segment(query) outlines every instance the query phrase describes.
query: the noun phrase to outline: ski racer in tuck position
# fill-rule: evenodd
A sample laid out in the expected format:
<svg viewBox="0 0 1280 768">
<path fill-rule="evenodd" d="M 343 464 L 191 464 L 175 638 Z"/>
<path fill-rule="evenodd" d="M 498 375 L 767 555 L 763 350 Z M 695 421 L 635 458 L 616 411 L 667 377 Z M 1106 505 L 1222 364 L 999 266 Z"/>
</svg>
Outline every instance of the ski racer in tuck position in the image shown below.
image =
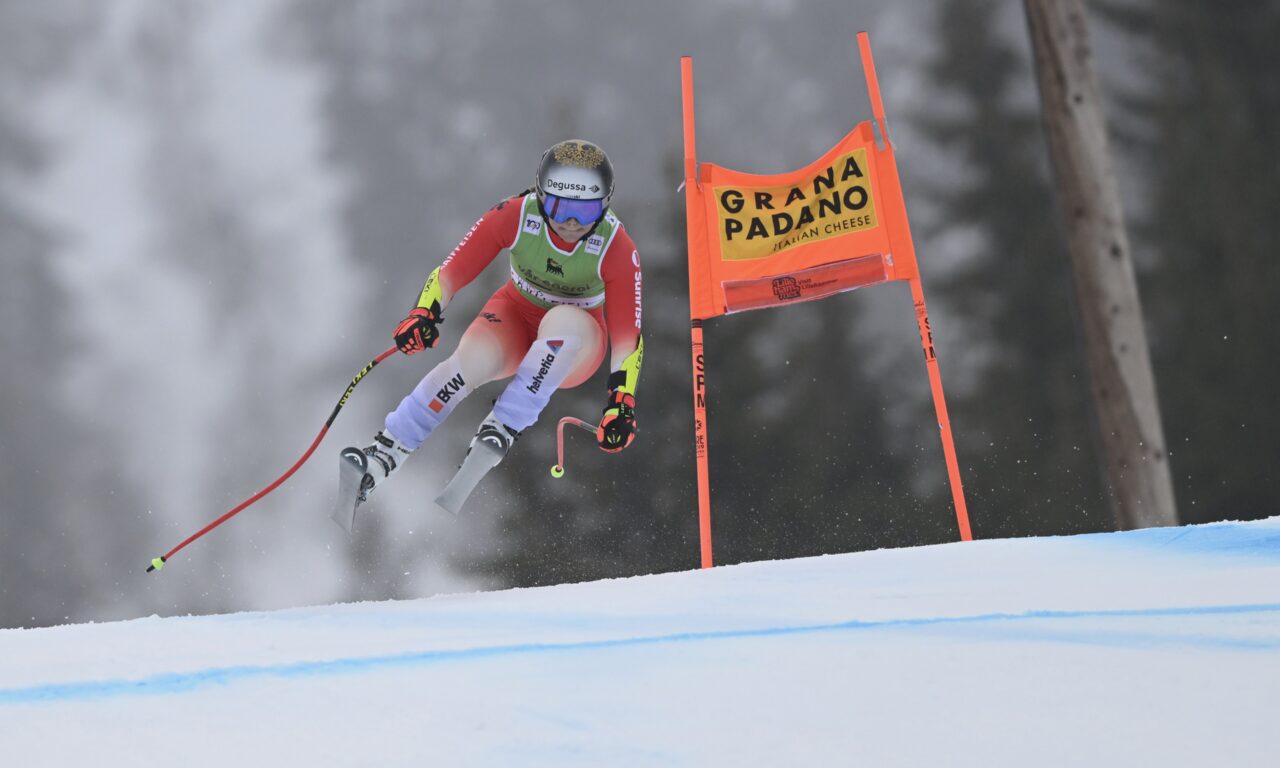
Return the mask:
<svg viewBox="0 0 1280 768">
<path fill-rule="evenodd" d="M 641 331 L 641 269 L 637 248 L 609 205 L 614 186 L 612 165 L 602 149 L 589 141 L 567 140 L 546 149 L 537 170 L 534 188 L 502 201 L 482 216 L 440 266 L 429 274 L 416 305 L 394 330 L 396 347 L 409 356 L 437 345 L 446 307 L 458 292 L 477 277 L 504 248 L 510 251 L 510 280 L 494 293 L 463 334 L 454 353 L 434 367 L 385 419 L 384 427 L 366 448 L 346 447 L 340 455 L 341 489 L 333 517 L 349 530 L 357 507 L 407 459 L 475 388 L 492 381 L 512 377 L 477 430 L 462 466 L 436 502 L 456 514 L 479 480 L 503 458 L 520 433 L 535 423 L 556 389 L 577 387 L 593 375 L 610 349 L 608 397 L 596 435 L 599 446 L 610 453 L 623 450 L 636 436 L 635 395 L 643 354 Z"/>
</svg>

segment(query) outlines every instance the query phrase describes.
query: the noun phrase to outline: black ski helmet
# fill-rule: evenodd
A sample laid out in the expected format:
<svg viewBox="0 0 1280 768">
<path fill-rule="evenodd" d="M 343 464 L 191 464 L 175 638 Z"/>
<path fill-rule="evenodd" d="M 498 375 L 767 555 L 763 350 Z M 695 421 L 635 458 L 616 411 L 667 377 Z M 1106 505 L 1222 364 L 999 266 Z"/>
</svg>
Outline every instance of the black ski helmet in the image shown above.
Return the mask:
<svg viewBox="0 0 1280 768">
<path fill-rule="evenodd" d="M 601 199 L 606 209 L 613 192 L 614 185 L 612 164 L 603 149 L 591 142 L 578 139 L 571 139 L 554 144 L 544 152 L 535 177 L 535 187 L 540 201 L 544 201 L 547 194 L 569 199 L 590 200 Z"/>
</svg>

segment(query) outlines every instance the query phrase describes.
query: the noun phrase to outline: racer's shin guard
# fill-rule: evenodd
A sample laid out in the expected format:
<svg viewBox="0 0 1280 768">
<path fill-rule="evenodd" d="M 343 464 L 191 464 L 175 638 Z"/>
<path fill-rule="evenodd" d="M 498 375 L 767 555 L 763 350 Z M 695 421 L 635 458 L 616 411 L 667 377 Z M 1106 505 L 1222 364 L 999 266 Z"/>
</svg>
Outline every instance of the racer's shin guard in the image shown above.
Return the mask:
<svg viewBox="0 0 1280 768">
<path fill-rule="evenodd" d="M 536 340 L 522 361 L 513 379 L 495 402 L 493 414 L 503 425 L 517 432 L 521 432 L 534 424 L 554 392 L 571 372 L 577 351 L 581 346 L 581 340 L 575 336 Z"/>
<path fill-rule="evenodd" d="M 465 380 L 455 354 L 440 363 L 427 374 L 409 395 L 404 398 L 396 409 L 387 415 L 385 422 L 386 430 L 406 448 L 411 451 L 417 448 L 471 391 L 470 386 Z"/>
</svg>

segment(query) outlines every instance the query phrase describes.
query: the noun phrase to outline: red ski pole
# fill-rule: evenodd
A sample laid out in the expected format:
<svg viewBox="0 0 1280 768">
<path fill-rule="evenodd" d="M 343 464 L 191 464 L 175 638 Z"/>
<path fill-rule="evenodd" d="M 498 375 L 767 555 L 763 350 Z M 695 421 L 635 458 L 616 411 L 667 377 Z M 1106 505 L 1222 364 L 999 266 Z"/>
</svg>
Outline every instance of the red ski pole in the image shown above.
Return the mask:
<svg viewBox="0 0 1280 768">
<path fill-rule="evenodd" d="M 397 347 L 393 346 L 375 358 L 355 376 L 318 434 L 302 457 L 282 475 L 269 485 L 190 536 L 165 554 L 152 560 L 146 571 L 150 572 L 160 570 L 169 558 L 226 521 L 264 497 L 292 476 L 310 457 L 316 449 L 357 385 L 376 365 L 397 351 Z"/>
<path fill-rule="evenodd" d="M 576 426 L 595 435 L 598 426 L 574 417 L 564 417 L 559 422 L 557 428 L 557 463 L 550 470 L 551 475 L 557 479 L 563 477 L 565 472 L 564 445 L 564 429 L 566 425 Z"/>
</svg>

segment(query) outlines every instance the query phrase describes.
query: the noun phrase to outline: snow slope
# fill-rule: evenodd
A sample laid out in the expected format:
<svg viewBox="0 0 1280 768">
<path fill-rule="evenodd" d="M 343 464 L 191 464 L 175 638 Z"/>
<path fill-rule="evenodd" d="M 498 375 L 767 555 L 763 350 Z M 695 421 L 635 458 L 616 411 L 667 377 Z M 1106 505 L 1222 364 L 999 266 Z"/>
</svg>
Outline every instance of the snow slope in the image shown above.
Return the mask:
<svg viewBox="0 0 1280 768">
<path fill-rule="evenodd" d="M 0 749 L 6 765 L 437 765 L 441 766 L 1036 765 L 1275 766 L 1280 705 L 1280 517 L 1265 521 L 1057 538 L 988 541 L 754 564 L 557 587 L 254 613 L 0 631 Z"/>
</svg>

